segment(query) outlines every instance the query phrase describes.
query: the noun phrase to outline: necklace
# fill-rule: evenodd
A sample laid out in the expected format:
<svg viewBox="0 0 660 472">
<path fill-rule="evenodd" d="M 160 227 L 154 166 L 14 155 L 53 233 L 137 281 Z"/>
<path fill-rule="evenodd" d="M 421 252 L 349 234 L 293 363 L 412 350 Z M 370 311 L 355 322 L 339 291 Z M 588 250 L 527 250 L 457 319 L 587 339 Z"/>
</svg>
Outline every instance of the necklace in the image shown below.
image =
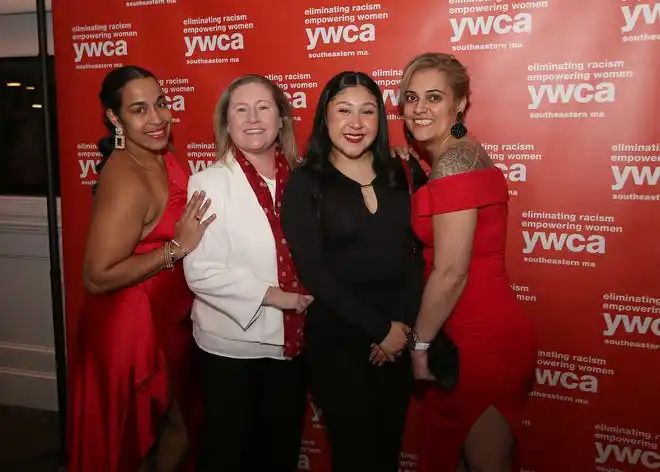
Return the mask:
<svg viewBox="0 0 660 472">
<path fill-rule="evenodd" d="M 433 154 L 433 159 L 432 164 L 436 164 L 435 163 L 440 156 L 441 156 L 443 152 L 443 148 L 444 144 L 448 141 L 452 134 L 448 134 L 441 142 L 437 148 L 436 149 L 438 150 L 437 154 Z"/>
<path fill-rule="evenodd" d="M 339 162 L 331 156 L 330 161 L 332 165 L 338 172 L 359 185 L 362 191 L 366 191 L 368 189 L 373 188 L 376 176 L 374 175 L 369 182 L 364 184 L 360 182 L 359 173 L 351 172 L 345 172 L 353 167 L 350 164 L 347 169 L 343 170 L 342 169 L 341 161 Z"/>
<path fill-rule="evenodd" d="M 146 169 L 152 169 L 156 166 L 153 165 L 149 166 L 144 164 L 137 159 L 134 154 L 127 149 L 125 149 L 125 151 L 137 164 Z"/>
<path fill-rule="evenodd" d="M 439 151 L 440 149 L 440 154 L 442 153 L 442 149 L 444 145 L 449 139 L 451 136 L 451 134 L 448 134 L 442 141 L 438 147 Z"/>
</svg>

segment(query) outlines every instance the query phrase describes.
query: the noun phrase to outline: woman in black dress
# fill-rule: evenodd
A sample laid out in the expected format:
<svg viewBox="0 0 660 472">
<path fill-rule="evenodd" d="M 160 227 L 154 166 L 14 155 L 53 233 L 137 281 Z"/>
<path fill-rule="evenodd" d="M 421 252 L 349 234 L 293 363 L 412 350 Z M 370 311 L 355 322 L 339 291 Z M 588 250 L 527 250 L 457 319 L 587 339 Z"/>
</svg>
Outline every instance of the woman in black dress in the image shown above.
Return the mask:
<svg viewBox="0 0 660 472">
<path fill-rule="evenodd" d="M 305 356 L 314 403 L 322 410 L 331 451 L 333 472 L 369 471 L 396 472 L 412 383 L 410 359 L 407 347 L 420 302 L 423 281 L 421 268 L 412 257 L 413 236 L 410 224 L 410 203 L 408 175 L 401 160 L 391 158 L 386 117 L 380 89 L 371 78 L 361 72 L 342 72 L 329 81 L 319 99 L 312 133 L 302 166 L 292 172 L 284 192 L 281 221 L 300 280 L 316 299 L 309 309 L 305 327 Z M 415 160 L 410 159 L 412 174 L 423 173 Z"/>
</svg>

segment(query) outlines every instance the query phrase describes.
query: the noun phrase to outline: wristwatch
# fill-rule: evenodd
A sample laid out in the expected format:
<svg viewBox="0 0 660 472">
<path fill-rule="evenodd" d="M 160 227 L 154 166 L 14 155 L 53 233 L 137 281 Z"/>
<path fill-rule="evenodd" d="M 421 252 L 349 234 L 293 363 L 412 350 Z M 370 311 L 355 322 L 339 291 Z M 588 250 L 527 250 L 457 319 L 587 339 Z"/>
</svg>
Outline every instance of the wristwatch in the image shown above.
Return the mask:
<svg viewBox="0 0 660 472">
<path fill-rule="evenodd" d="M 425 342 L 416 342 L 414 345 L 412 350 L 415 351 L 424 351 L 428 350 L 431 345 L 431 343 Z"/>
<path fill-rule="evenodd" d="M 431 345 L 431 342 L 423 342 L 419 341 L 419 337 L 417 333 L 411 331 L 411 340 L 409 344 L 410 351 L 424 351 L 428 350 Z"/>
</svg>

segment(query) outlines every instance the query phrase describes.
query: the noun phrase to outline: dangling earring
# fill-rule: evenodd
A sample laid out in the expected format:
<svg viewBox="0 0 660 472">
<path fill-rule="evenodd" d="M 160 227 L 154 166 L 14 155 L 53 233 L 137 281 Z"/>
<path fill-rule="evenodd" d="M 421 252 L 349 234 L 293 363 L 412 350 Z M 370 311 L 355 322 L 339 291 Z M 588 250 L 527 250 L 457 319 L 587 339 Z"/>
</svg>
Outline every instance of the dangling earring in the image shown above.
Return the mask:
<svg viewBox="0 0 660 472">
<path fill-rule="evenodd" d="M 125 149 L 125 140 L 123 128 L 121 126 L 117 126 L 115 129 L 114 144 L 115 149 Z"/>
<path fill-rule="evenodd" d="M 464 137 L 467 133 L 467 128 L 463 124 L 463 118 L 464 114 L 463 111 L 458 111 L 456 118 L 456 123 L 452 126 L 450 131 L 451 135 L 457 139 Z"/>
</svg>

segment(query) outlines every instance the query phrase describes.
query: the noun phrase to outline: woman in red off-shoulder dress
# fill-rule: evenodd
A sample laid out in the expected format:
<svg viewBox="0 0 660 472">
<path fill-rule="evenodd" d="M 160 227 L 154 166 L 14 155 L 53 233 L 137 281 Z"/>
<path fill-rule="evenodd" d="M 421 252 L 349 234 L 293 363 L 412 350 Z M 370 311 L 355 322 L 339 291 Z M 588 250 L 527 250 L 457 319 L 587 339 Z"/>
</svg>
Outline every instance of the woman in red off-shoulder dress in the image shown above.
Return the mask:
<svg viewBox="0 0 660 472">
<path fill-rule="evenodd" d="M 180 260 L 196 246 L 212 217 L 202 220 L 208 206 L 202 195 L 195 196 L 186 205 L 188 177 L 172 155 L 168 153 L 171 113 L 157 80 L 150 72 L 138 67 L 127 66 L 111 71 L 104 80 L 100 95 L 111 134 L 100 141 L 99 147 L 106 160 L 96 189 L 83 269 L 87 292 L 78 322 L 76 337 L 70 351 L 70 376 L 68 446 L 68 472 L 129 472 L 190 470 L 194 465 L 197 423 L 200 419 L 192 374 L 192 327 L 189 312 L 194 298 L 187 286 Z"/>
<path fill-rule="evenodd" d="M 469 78 L 464 68 L 454 56 L 429 53 L 415 57 L 404 70 L 401 87 L 406 126 L 432 167 L 428 183 L 414 194 L 412 202 L 412 223 L 416 234 L 423 244 L 423 253 L 426 264 L 426 284 L 421 309 L 415 328 L 417 341 L 413 349 L 413 367 L 416 379 L 429 381 L 422 401 L 420 459 L 420 472 L 453 472 L 458 471 L 503 472 L 512 470 L 516 441 L 521 431 L 523 410 L 532 385 L 536 354 L 535 336 L 532 324 L 517 302 L 505 265 L 508 207 L 508 185 L 501 171 L 494 166 L 484 148 L 467 133 L 463 120 L 469 89 Z M 441 329 L 457 345 L 459 353 L 459 379 L 456 387 L 448 393 L 433 385 L 426 349 Z"/>
</svg>

